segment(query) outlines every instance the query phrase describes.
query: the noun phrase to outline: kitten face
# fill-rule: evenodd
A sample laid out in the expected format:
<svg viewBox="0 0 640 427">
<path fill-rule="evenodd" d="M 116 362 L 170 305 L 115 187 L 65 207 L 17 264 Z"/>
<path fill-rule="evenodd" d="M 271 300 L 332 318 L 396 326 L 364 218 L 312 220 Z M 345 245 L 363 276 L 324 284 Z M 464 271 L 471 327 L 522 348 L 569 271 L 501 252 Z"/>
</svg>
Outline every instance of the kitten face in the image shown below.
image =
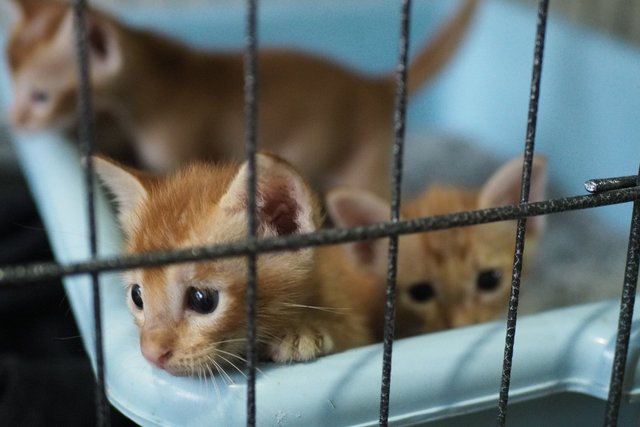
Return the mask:
<svg viewBox="0 0 640 427">
<path fill-rule="evenodd" d="M 175 375 L 207 375 L 221 368 L 240 365 L 243 360 L 246 343 L 245 293 L 246 289 L 246 261 L 242 259 L 231 259 L 225 261 L 180 265 L 156 269 L 137 270 L 125 276 L 127 303 L 141 332 L 140 345 L 142 353 L 149 362 Z M 286 304 L 294 304 L 302 298 L 294 275 L 311 268 L 308 253 L 299 253 L 301 259 L 289 260 L 295 262 L 296 268 L 289 271 L 283 268 L 283 257 L 260 257 L 258 270 L 260 290 L 258 296 L 258 321 L 260 328 L 259 342 L 265 343 L 283 327 L 281 318 L 287 315 Z"/>
<path fill-rule="evenodd" d="M 15 4 L 19 9 L 20 20 L 14 28 L 7 46 L 7 55 L 12 76 L 13 102 L 10 113 L 10 121 L 14 127 L 25 130 L 39 130 L 47 128 L 68 128 L 74 119 L 77 103 L 78 71 L 73 18 L 70 8 L 63 3 L 52 1 L 23 1 Z M 115 36 L 108 23 L 97 14 L 93 13 L 88 16 L 88 39 L 92 89 L 99 92 L 100 87 L 107 83 L 120 66 L 120 59 L 115 47 Z"/>
<path fill-rule="evenodd" d="M 25 16 L 12 34 L 7 50 L 12 76 L 12 86 L 14 94 L 14 102 L 11 112 L 11 121 L 14 126 L 29 130 L 35 130 L 54 125 L 65 125 L 69 120 L 75 107 L 75 99 L 73 95 L 76 83 L 74 66 L 73 45 L 66 42 L 59 28 L 71 25 L 71 21 L 55 8 L 46 13 L 40 13 Z"/>
<path fill-rule="evenodd" d="M 515 243 L 515 222 L 511 221 L 401 236 L 399 240 L 397 283 L 397 333 L 399 337 L 472 324 L 493 319 L 505 310 L 509 296 Z M 517 203 L 519 199 L 521 159 L 514 159 L 498 170 L 477 193 L 454 187 L 434 186 L 407 204 L 401 214 L 406 218 L 414 218 L 493 207 Z M 354 226 L 388 221 L 390 209 L 388 203 L 370 194 L 359 191 L 337 190 L 327 196 L 327 210 L 337 226 Z M 383 240 L 350 244 L 350 259 L 365 273 L 374 276 L 382 287 L 386 285 L 387 258 L 388 244 Z M 536 158 L 534 162 L 531 201 L 543 200 L 546 184 L 546 166 L 543 158 Z M 526 255 L 530 255 L 543 228 L 543 218 L 530 218 L 528 223 Z"/>
<path fill-rule="evenodd" d="M 246 335 L 245 299 L 247 267 L 245 257 L 133 270 L 125 275 L 127 303 L 141 332 L 140 342 L 142 353 L 150 363 L 175 375 L 207 375 L 227 365 L 234 366 L 242 362 Z M 243 240 L 247 236 L 246 207 L 246 168 L 231 168 L 197 165 L 169 178 L 150 178 L 98 158 L 95 166 L 103 180 L 115 194 L 120 204 L 120 220 L 127 238 L 127 253 L 138 253 Z M 258 256 L 258 271 L 257 320 L 260 326 L 258 340 L 262 344 L 297 322 L 288 311 L 289 305 L 307 302 L 310 291 L 304 285 L 313 264 L 313 249 L 303 249 L 298 251 L 266 254 Z M 259 155 L 258 209 L 259 237 L 266 237 L 314 230 L 319 220 L 316 201 L 298 175 L 286 164 L 269 156 Z"/>
<path fill-rule="evenodd" d="M 510 290 L 510 282 L 513 259 L 515 222 L 508 222 L 445 230 L 401 237 L 398 260 L 397 296 L 399 305 L 398 328 L 405 335 L 442 330 L 491 320 L 501 313 L 506 306 Z M 453 212 L 470 209 L 478 209 L 477 195 L 452 188 L 435 187 L 410 204 L 405 211 L 408 217 L 428 216 L 446 212 Z"/>
<path fill-rule="evenodd" d="M 136 270 L 125 275 L 127 301 L 136 323 L 141 330 L 140 347 L 145 358 L 156 366 L 162 368 L 175 375 L 207 375 L 206 369 L 214 369 L 208 358 L 221 363 L 230 357 L 225 353 L 242 354 L 243 343 L 242 328 L 244 324 L 243 313 L 243 295 L 236 295 L 238 290 L 242 289 L 244 282 L 234 283 L 235 278 L 230 279 L 220 276 L 213 280 L 200 274 L 203 268 L 194 264 L 158 269 Z M 231 357 L 230 362 L 237 364 L 238 360 Z"/>
</svg>

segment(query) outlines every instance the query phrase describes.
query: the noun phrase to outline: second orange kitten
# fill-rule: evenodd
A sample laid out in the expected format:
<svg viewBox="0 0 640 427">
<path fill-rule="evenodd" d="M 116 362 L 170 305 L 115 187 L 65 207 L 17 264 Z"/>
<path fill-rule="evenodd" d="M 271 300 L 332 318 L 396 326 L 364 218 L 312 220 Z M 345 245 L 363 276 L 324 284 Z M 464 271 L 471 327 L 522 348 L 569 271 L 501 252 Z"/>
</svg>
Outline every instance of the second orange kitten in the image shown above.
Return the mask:
<svg viewBox="0 0 640 427">
<path fill-rule="evenodd" d="M 401 236 L 399 242 L 397 285 L 397 337 L 473 324 L 493 319 L 505 311 L 510 289 L 515 243 L 515 220 Z M 414 218 L 502 206 L 519 203 L 520 179 L 522 159 L 518 158 L 509 162 L 496 171 L 478 191 L 450 186 L 432 186 L 402 208 L 403 218 Z M 388 221 L 390 210 L 389 204 L 375 195 L 359 190 L 335 190 L 327 196 L 327 210 L 337 226 L 348 227 Z M 361 274 L 373 277 L 382 288 L 386 283 L 388 247 L 386 239 L 348 244 L 350 260 L 361 269 Z M 534 158 L 530 200 L 537 201 L 544 199 L 546 184 L 546 163 L 543 157 Z M 544 217 L 528 218 L 526 255 L 529 260 L 535 249 L 536 241 L 544 229 Z"/>
</svg>

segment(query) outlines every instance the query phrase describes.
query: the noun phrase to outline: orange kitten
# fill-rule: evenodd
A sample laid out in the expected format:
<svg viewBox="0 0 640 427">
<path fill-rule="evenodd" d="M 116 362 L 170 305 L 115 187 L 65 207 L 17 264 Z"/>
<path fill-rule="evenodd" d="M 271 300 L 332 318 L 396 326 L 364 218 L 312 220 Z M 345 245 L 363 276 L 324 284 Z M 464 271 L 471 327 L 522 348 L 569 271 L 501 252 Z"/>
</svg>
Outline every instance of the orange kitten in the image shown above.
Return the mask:
<svg viewBox="0 0 640 427">
<path fill-rule="evenodd" d="M 176 375 L 193 375 L 215 369 L 217 365 L 236 364 L 244 354 L 246 330 L 245 301 L 247 267 L 245 256 L 128 271 L 124 274 L 128 305 L 140 330 L 140 345 L 144 357 L 154 365 Z M 258 258 L 257 317 L 258 348 L 260 357 L 280 362 L 309 360 L 318 356 L 374 342 L 379 325 L 374 322 L 383 296 L 374 283 L 361 276 L 349 264 L 340 262 L 344 257 L 342 246 L 260 254 Z M 96 158 L 96 171 L 115 196 L 119 206 L 119 219 L 126 238 L 126 252 L 132 254 L 245 240 L 247 234 L 246 195 L 247 166 L 225 166 L 200 163 L 193 164 L 168 177 L 154 176 L 120 166 L 102 158 Z M 315 231 L 321 221 L 321 213 L 316 196 L 292 167 L 276 157 L 260 153 L 257 157 L 258 183 L 257 215 L 259 238 Z"/>
<path fill-rule="evenodd" d="M 490 320 L 501 314 L 507 306 L 510 289 L 515 242 L 515 220 L 404 236 L 399 239 L 397 286 L 397 337 L 461 326 Z M 433 186 L 404 206 L 402 213 L 403 218 L 415 218 L 519 203 L 522 158 L 511 160 L 495 172 L 479 191 L 471 191 L 457 187 Z M 330 192 L 327 197 L 327 209 L 336 226 L 345 227 L 388 221 L 390 210 L 388 203 L 365 191 L 343 189 Z M 388 244 L 386 240 L 379 240 L 349 244 L 350 260 L 366 274 L 375 277 L 381 287 L 385 286 Z M 546 183 L 546 161 L 538 156 L 534 159 L 530 198 L 532 202 L 544 199 Z M 544 217 L 531 217 L 527 224 L 527 257 L 531 256 L 535 248 L 535 244 L 544 227 Z"/>
<path fill-rule="evenodd" d="M 88 16 L 88 36 L 93 97 L 97 110 L 107 110 L 117 117 L 130 134 L 143 165 L 157 171 L 172 170 L 190 160 L 241 160 L 244 150 L 243 63 L 241 54 L 217 54 L 195 50 L 158 34 L 126 26 L 105 13 L 90 9 Z M 385 193 L 388 169 L 395 90 L 394 74 L 370 78 L 328 60 L 298 52 L 271 50 L 259 54 L 259 115 L 258 132 L 260 146 L 289 160 L 315 184 L 325 188 L 336 183 Z M 50 0 L 14 0 L 21 18 L 11 34 L 7 52 L 13 80 L 14 100 L 11 115 L 13 126 L 25 129 L 47 128 L 71 120 L 74 114 L 77 82 L 72 17 L 68 4 Z M 409 95 L 413 94 L 448 62 L 465 34 L 475 10 L 476 0 L 466 0 L 465 4 L 429 45 L 420 52 L 410 65 Z"/>
</svg>

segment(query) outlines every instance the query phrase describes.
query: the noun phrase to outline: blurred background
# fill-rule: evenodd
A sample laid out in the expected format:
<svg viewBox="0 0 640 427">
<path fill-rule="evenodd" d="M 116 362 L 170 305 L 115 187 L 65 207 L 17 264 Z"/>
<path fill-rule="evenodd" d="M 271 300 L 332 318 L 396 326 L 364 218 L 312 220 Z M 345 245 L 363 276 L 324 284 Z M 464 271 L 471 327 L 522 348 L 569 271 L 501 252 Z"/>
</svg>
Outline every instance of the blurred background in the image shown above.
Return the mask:
<svg viewBox="0 0 640 427">
<path fill-rule="evenodd" d="M 640 0 L 563 0 L 550 2 L 550 9 L 552 16 L 560 16 L 570 21 L 590 28 L 635 45 L 640 45 Z M 6 124 L 4 118 L 0 118 L 0 169 L 3 175 L 7 175 L 3 180 L 8 186 L 15 178 L 19 183 L 18 172 L 11 149 L 7 141 Z M 176 3 L 172 0 L 95 0 L 88 3 L 107 9 L 115 9 L 153 4 L 159 7 L 170 6 Z M 235 4 L 242 0 L 183 0 L 179 3 L 184 7 L 206 3 Z M 527 7 L 537 8 L 537 0 L 506 0 L 510 2 L 522 4 Z M 300 3 L 307 1 L 311 3 L 318 3 L 312 0 L 270 0 L 273 2 L 288 2 L 293 1 Z"/>
<path fill-rule="evenodd" d="M 640 45 L 640 0 L 610 0 L 606 1 L 596 0 L 567 0 L 565 1 L 550 1 L 550 8 L 552 13 L 566 17 L 573 22 L 588 26 L 598 30 L 632 42 Z M 512 0 L 533 7 L 538 3 L 534 0 Z"/>
<path fill-rule="evenodd" d="M 592 27 L 596 29 L 636 43 L 640 43 L 640 0 L 563 0 L 550 2 L 550 9 L 553 14 L 564 16 L 574 22 Z M 102 6 L 106 8 L 127 6 L 152 3 L 160 6 L 173 4 L 173 0 L 98 0 L 90 3 Z M 525 4 L 530 7 L 536 7 L 538 2 L 534 0 L 510 0 L 508 1 Z M 203 0 L 182 0 L 181 5 L 202 4 Z M 213 0 L 205 3 L 235 3 L 239 0 Z M 300 3 L 309 0 L 298 0 L 295 2 Z M 284 2 L 292 0 L 275 0 Z M 318 4 L 312 0 L 308 2 Z"/>
</svg>

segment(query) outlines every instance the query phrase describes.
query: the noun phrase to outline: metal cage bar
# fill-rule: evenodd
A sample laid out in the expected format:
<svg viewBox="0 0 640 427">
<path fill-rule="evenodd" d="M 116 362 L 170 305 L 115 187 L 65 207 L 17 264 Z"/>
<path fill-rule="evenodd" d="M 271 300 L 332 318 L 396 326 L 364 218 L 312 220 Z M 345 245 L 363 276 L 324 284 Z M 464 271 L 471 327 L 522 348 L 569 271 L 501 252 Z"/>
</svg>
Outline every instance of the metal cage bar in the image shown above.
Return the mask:
<svg viewBox="0 0 640 427">
<path fill-rule="evenodd" d="M 624 280 L 620 305 L 618 328 L 615 351 L 609 387 L 609 392 L 605 415 L 605 426 L 610 427 L 617 425 L 628 352 L 638 279 L 638 273 L 640 261 L 640 201 L 636 200 L 633 205 L 633 210 L 629 238 Z M 640 171 L 636 179 L 636 185 L 640 185 Z"/>
<path fill-rule="evenodd" d="M 617 189 L 631 187 L 636 185 L 637 177 L 633 175 L 631 176 L 617 177 L 605 179 L 595 179 L 589 180 L 585 182 L 585 189 L 591 193 L 598 193 L 603 191 L 607 191 Z"/>
<path fill-rule="evenodd" d="M 86 190 L 86 206 L 88 217 L 90 258 L 95 259 L 97 255 L 97 245 L 94 188 L 93 159 L 95 144 L 95 136 L 93 124 L 93 117 L 92 98 L 90 84 L 90 73 L 88 57 L 88 23 L 86 10 L 87 6 L 85 0 L 73 0 L 73 12 L 79 82 L 79 88 L 78 109 L 80 117 L 79 131 L 82 151 L 84 158 L 84 178 Z M 101 304 L 98 271 L 90 272 L 93 297 L 94 325 L 96 360 L 96 389 L 95 393 L 96 405 L 96 422 L 98 426 L 109 426 L 109 405 L 107 401 L 105 387 L 105 367 L 102 326 Z"/>
<path fill-rule="evenodd" d="M 245 135 L 245 151 L 248 164 L 247 197 L 248 239 L 251 241 L 255 240 L 257 231 L 256 210 L 257 173 L 256 168 L 257 132 L 257 80 L 258 76 L 256 18 L 257 12 L 257 0 L 247 0 L 246 29 L 246 43 L 244 57 L 244 83 L 245 117 L 246 126 Z M 247 344 L 246 348 L 247 368 L 247 427 L 253 427 L 256 423 L 256 407 L 255 384 L 257 359 L 256 338 L 257 334 L 256 315 L 257 271 L 257 253 L 253 251 L 247 255 L 247 281 L 246 304 L 247 328 Z"/>
<path fill-rule="evenodd" d="M 389 222 L 342 229 L 326 229 L 306 234 L 301 234 L 197 247 L 177 250 L 153 252 L 135 255 L 124 255 L 100 258 L 93 260 L 63 264 L 52 262 L 37 263 L 8 267 L 0 269 L 0 285 L 17 286 L 23 283 L 41 281 L 86 273 L 115 271 L 213 259 L 245 256 L 252 252 L 272 252 L 298 249 L 305 247 L 329 245 L 372 239 L 384 238 L 395 234 L 400 235 L 476 225 L 502 221 L 516 220 L 525 216 L 538 216 L 631 202 L 640 198 L 640 187 L 635 186 L 630 188 L 607 191 L 601 193 L 551 199 L 519 205 L 510 205 L 493 208 L 402 220 L 396 223 Z"/>
<path fill-rule="evenodd" d="M 394 111 L 394 130 L 393 161 L 391 177 L 391 204 L 390 221 L 397 224 L 400 219 L 401 191 L 403 168 L 403 158 L 406 122 L 407 82 L 407 70 L 411 7 L 411 0 L 404 0 L 402 6 L 398 64 L 396 72 L 396 95 Z M 396 279 L 397 273 L 398 234 L 394 234 L 389 237 L 388 269 L 385 302 L 385 310 L 383 338 L 383 355 L 379 422 L 380 426 L 387 426 L 389 414 L 392 354 L 395 324 Z"/>
<path fill-rule="evenodd" d="M 510 385 L 512 365 L 516 331 L 519 298 L 525 241 L 527 218 L 520 218 L 517 222 L 516 239 L 512 277 L 512 282 L 507 321 L 502 375 L 499 395 L 497 425 L 505 426 Z M 548 0 L 540 0 L 538 7 L 537 23 L 529 107 L 523 164 L 520 203 L 524 204 L 528 203 L 534 150 L 542 68 L 548 6 Z"/>
</svg>

